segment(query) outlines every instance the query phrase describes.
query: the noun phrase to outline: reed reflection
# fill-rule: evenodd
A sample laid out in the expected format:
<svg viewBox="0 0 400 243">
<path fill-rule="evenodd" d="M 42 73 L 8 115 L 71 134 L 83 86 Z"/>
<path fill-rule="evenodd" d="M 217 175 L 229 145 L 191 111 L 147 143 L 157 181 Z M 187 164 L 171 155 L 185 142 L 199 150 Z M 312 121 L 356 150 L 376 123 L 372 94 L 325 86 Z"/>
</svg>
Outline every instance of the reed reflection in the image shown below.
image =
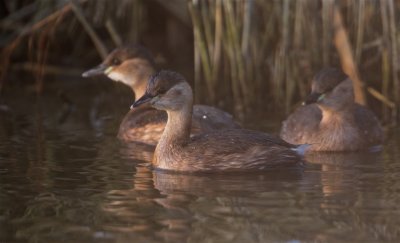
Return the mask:
<svg viewBox="0 0 400 243">
<path fill-rule="evenodd" d="M 381 162 L 385 161 L 384 156 L 391 152 L 387 150 L 383 152 L 345 153 L 310 153 L 305 158 L 312 163 L 321 165 L 320 181 L 322 197 L 319 207 L 321 211 L 320 218 L 326 222 L 331 227 L 318 233 L 316 239 L 322 241 L 327 241 L 340 238 L 345 241 L 354 241 L 365 238 L 372 238 L 376 240 L 392 240 L 398 237 L 400 232 L 396 226 L 400 221 L 389 216 L 397 215 L 399 211 L 395 210 L 387 214 L 387 218 L 378 212 L 387 206 L 391 201 L 400 199 L 392 193 L 387 193 L 388 188 L 394 186 L 387 179 L 380 176 L 388 169 L 388 164 Z M 394 208 L 400 209 L 397 205 L 393 205 Z M 351 234 L 344 234 L 351 231 Z"/>
</svg>

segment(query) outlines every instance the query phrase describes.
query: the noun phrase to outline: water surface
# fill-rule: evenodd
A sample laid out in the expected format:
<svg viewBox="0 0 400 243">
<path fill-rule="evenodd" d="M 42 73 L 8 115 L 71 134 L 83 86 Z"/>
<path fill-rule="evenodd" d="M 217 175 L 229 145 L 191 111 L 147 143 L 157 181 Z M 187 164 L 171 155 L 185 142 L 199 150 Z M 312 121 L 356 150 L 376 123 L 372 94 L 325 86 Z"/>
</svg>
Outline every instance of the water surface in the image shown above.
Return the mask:
<svg viewBox="0 0 400 243">
<path fill-rule="evenodd" d="M 79 84 L 73 83 L 69 86 L 63 82 L 64 87 L 48 84 L 44 96 L 38 99 L 32 92 L 11 87 L 2 99 L 0 106 L 0 242 L 190 242 L 298 242 L 333 241 L 353 242 L 400 241 L 400 129 L 391 129 L 385 149 L 380 153 L 312 154 L 307 157 L 308 163 L 302 172 L 277 171 L 259 174 L 213 175 L 189 175 L 151 171 L 144 160 L 151 157 L 151 152 L 142 147 L 131 147 L 121 144 L 115 137 L 118 125 L 132 100 L 127 91 L 122 88 L 109 85 Z M 251 124 L 263 130 L 267 127 L 279 127 L 278 123 L 266 126 L 265 122 L 259 121 Z"/>
</svg>

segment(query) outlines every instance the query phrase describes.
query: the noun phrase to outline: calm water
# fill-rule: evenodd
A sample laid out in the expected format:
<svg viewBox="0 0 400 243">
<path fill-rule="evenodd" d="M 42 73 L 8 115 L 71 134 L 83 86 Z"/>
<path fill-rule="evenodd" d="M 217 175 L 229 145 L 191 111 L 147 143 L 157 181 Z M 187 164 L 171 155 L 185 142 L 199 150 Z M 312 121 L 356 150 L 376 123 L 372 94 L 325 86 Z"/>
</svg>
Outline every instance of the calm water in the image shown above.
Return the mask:
<svg viewBox="0 0 400 243">
<path fill-rule="evenodd" d="M 0 242 L 228 242 L 351 242 L 400 241 L 400 129 L 391 130 L 384 151 L 380 153 L 336 154 L 314 154 L 307 158 L 309 162 L 303 172 L 274 172 L 255 175 L 195 175 L 173 174 L 151 171 L 143 160 L 152 156 L 146 148 L 124 146 L 114 137 L 119 121 L 131 103 L 128 90 L 103 83 L 90 82 L 78 85 L 76 81 L 71 83 L 65 82 L 48 84 L 44 97 L 37 99 L 29 89 L 16 92 L 15 87 L 8 89 L 0 104 Z M 279 124 L 267 125 L 255 122 L 260 128 L 275 127 L 275 133 Z"/>
</svg>

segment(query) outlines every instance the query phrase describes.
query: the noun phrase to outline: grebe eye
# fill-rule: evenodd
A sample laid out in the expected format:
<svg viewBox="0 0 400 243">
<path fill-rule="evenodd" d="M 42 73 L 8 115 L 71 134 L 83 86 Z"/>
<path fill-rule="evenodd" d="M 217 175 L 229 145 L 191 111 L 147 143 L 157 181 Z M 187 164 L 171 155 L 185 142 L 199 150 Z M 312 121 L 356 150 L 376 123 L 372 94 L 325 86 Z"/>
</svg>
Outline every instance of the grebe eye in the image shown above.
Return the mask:
<svg viewBox="0 0 400 243">
<path fill-rule="evenodd" d="M 164 94 L 168 91 L 163 88 L 159 88 L 156 93 L 160 95 Z"/>
<path fill-rule="evenodd" d="M 116 66 L 120 65 L 121 63 L 121 62 L 118 58 L 114 58 L 113 60 L 112 58 L 112 64 Z"/>
</svg>

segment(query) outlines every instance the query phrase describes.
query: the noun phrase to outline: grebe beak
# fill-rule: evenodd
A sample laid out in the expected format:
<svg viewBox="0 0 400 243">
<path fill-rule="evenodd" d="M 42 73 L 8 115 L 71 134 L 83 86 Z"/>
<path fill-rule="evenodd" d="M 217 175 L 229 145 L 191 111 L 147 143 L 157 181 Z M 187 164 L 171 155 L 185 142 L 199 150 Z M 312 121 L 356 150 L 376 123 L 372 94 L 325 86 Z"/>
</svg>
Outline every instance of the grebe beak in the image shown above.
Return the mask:
<svg viewBox="0 0 400 243">
<path fill-rule="evenodd" d="M 310 104 L 315 103 L 323 99 L 324 94 L 312 92 L 306 99 L 306 100 L 301 104 L 306 105 Z"/>
<path fill-rule="evenodd" d="M 84 72 L 82 75 L 82 77 L 86 77 L 84 78 L 91 77 L 106 74 L 106 72 L 110 67 L 104 64 L 101 64 L 97 66 Z"/>
<path fill-rule="evenodd" d="M 130 108 L 131 109 L 135 108 L 150 101 L 155 97 L 147 93 L 145 93 L 142 97 L 132 104 Z"/>
</svg>

